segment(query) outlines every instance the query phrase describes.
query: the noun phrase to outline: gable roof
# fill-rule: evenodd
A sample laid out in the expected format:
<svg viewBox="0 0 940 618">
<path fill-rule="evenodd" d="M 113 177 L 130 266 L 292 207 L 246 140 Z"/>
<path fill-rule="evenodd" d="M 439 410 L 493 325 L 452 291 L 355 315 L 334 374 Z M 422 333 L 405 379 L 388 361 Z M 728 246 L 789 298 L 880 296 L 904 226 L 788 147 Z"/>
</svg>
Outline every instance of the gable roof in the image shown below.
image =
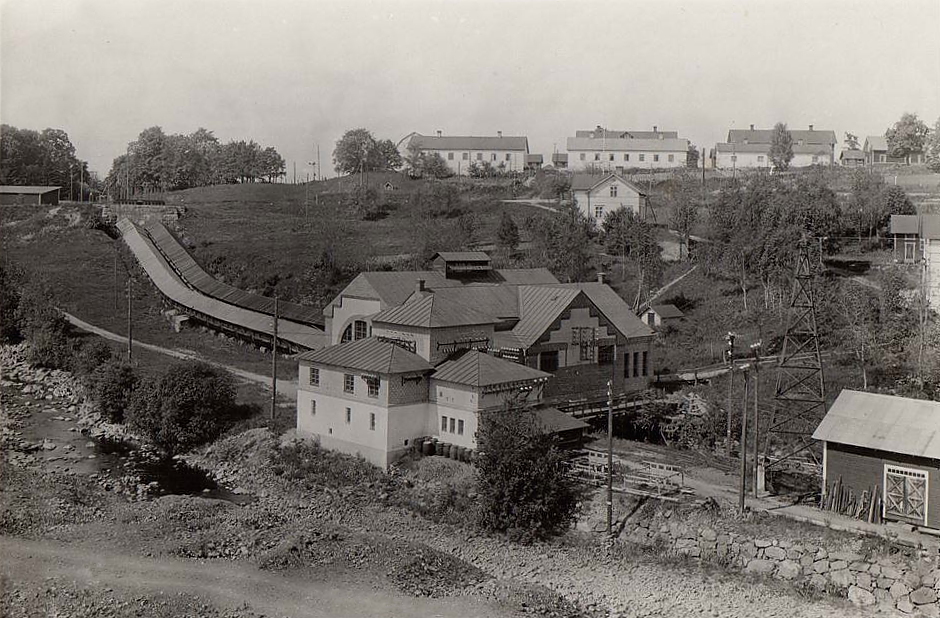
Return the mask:
<svg viewBox="0 0 940 618">
<path fill-rule="evenodd" d="M 879 136 L 870 136 L 866 137 L 865 143 L 863 148 L 865 152 L 878 151 L 887 151 L 888 148 L 886 136 L 883 135 Z"/>
<path fill-rule="evenodd" d="M 6 185 L 0 185 L 0 194 L 11 194 L 20 195 L 25 194 L 36 195 L 40 195 L 54 191 L 57 191 L 61 188 L 57 186 L 28 186 Z"/>
<path fill-rule="evenodd" d="M 662 318 L 667 319 L 684 317 L 684 313 L 672 304 L 660 304 L 656 305 L 651 305 L 649 308 Z"/>
<path fill-rule="evenodd" d="M 855 391 L 844 389 L 839 395 L 814 433 L 813 439 L 908 455 L 940 459 L 940 402 L 911 399 L 901 397 Z"/>
<path fill-rule="evenodd" d="M 890 222 L 890 234 L 915 234 L 931 240 L 940 239 L 940 215 L 924 214 L 918 215 L 891 215 Z"/>
<path fill-rule="evenodd" d="M 689 140 L 680 138 L 652 139 L 615 138 L 599 139 L 580 137 L 567 137 L 566 142 L 568 151 L 578 151 L 583 150 L 587 151 L 628 152 L 657 152 L 666 151 L 687 152 L 689 144 Z"/>
<path fill-rule="evenodd" d="M 492 387 L 521 381 L 544 380 L 550 378 L 551 374 L 531 368 L 521 364 L 506 360 L 475 350 L 469 350 L 458 357 L 446 361 L 436 367 L 431 379 L 482 388 Z"/>
<path fill-rule="evenodd" d="M 553 153 L 551 158 L 552 162 L 568 162 L 568 153 L 559 153 L 555 152 L 557 153 Z"/>
<path fill-rule="evenodd" d="M 614 130 L 599 128 L 591 130 L 577 130 L 575 136 L 579 138 L 608 139 L 616 138 L 633 139 L 657 139 L 661 136 L 665 139 L 677 139 L 678 135 L 677 131 L 646 131 L 624 130 Z"/>
<path fill-rule="evenodd" d="M 409 143 L 409 147 L 413 147 L 426 150 L 462 150 L 473 151 L 492 150 L 509 151 L 514 150 L 528 152 L 527 136 L 429 136 L 414 134 Z"/>
<path fill-rule="evenodd" d="M 637 317 L 633 312 L 631 307 L 608 285 L 596 282 L 588 282 L 584 283 L 575 283 L 559 284 L 554 287 L 561 287 L 581 290 L 587 295 L 589 299 L 598 309 L 614 326 L 622 334 L 628 338 L 652 336 L 653 332 L 650 327 Z"/>
<path fill-rule="evenodd" d="M 646 194 L 636 185 L 615 173 L 608 173 L 606 174 L 574 174 L 571 178 L 571 191 L 592 191 L 610 179 L 613 178 L 622 183 L 641 196 Z"/>
<path fill-rule="evenodd" d="M 840 159 L 847 160 L 845 159 L 859 160 L 863 160 L 865 156 L 863 151 L 858 149 L 849 149 L 843 150 L 840 155 Z"/>
<path fill-rule="evenodd" d="M 441 258 L 446 262 L 484 261 L 489 262 L 491 257 L 486 253 L 481 251 L 465 251 L 463 252 L 437 252 L 431 257 L 432 261 Z"/>
<path fill-rule="evenodd" d="M 543 154 L 526 154 L 526 163 L 543 163 Z"/>
<path fill-rule="evenodd" d="M 532 411 L 543 430 L 549 433 L 555 433 L 577 429 L 589 429 L 590 425 L 580 420 L 553 407 L 536 407 Z"/>
<path fill-rule="evenodd" d="M 432 367 L 422 358 L 395 344 L 372 337 L 330 346 L 296 355 L 297 360 L 371 373 L 388 374 L 410 373 L 431 371 Z"/>
<path fill-rule="evenodd" d="M 470 305 L 459 303 L 438 294 L 426 292 L 415 292 L 406 302 L 399 306 L 388 309 L 375 314 L 372 318 L 373 323 L 384 323 L 403 326 L 434 328 L 469 325 L 493 324 L 499 320 L 474 309 Z"/>
<path fill-rule="evenodd" d="M 801 139 L 805 145 L 825 145 L 830 146 L 837 143 L 834 131 L 828 130 L 807 130 L 787 129 L 796 147 Z M 730 129 L 728 135 L 728 143 L 742 144 L 746 141 L 750 144 L 772 144 L 773 129 L 758 129 L 754 130 L 742 129 Z"/>
</svg>

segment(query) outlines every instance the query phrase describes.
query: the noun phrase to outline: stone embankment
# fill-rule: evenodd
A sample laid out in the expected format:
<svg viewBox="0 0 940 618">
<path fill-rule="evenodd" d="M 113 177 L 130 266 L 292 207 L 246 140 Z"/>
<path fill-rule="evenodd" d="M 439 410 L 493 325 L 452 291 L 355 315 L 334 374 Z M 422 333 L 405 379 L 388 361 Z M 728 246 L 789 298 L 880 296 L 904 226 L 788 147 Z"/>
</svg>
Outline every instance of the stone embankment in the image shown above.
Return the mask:
<svg viewBox="0 0 940 618">
<path fill-rule="evenodd" d="M 743 573 L 770 577 L 846 597 L 857 606 L 878 606 L 884 609 L 896 609 L 905 614 L 916 613 L 940 617 L 940 606 L 937 602 L 940 594 L 940 565 L 936 552 L 919 551 L 910 556 L 899 554 L 888 556 L 870 552 L 866 555 L 821 543 L 812 543 L 770 538 L 755 538 L 713 525 L 704 526 L 672 521 L 667 516 L 652 520 L 645 519 L 626 525 L 622 535 L 626 541 L 642 546 L 657 547 L 661 553 L 685 556 L 705 562 L 712 562 Z"/>
</svg>

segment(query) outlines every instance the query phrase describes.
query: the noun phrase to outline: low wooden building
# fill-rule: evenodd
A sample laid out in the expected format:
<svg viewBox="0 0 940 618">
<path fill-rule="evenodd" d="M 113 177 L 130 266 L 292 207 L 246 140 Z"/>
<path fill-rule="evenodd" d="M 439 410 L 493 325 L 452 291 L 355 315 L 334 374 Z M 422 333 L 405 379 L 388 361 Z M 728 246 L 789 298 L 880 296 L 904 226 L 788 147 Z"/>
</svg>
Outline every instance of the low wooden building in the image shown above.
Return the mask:
<svg viewBox="0 0 940 618">
<path fill-rule="evenodd" d="M 656 305 L 651 305 L 642 317 L 650 327 L 660 327 L 672 325 L 678 322 L 684 317 L 684 313 L 674 305 L 670 304 L 660 304 Z"/>
<path fill-rule="evenodd" d="M 823 491 L 830 491 L 837 483 L 858 496 L 876 491 L 882 499 L 882 519 L 940 529 L 940 413 L 940 403 L 843 389 L 812 436 L 823 443 Z"/>
<path fill-rule="evenodd" d="M 56 186 L 20 186 L 4 185 L 0 187 L 0 205 L 57 205 L 59 202 L 59 193 L 60 187 Z"/>
</svg>

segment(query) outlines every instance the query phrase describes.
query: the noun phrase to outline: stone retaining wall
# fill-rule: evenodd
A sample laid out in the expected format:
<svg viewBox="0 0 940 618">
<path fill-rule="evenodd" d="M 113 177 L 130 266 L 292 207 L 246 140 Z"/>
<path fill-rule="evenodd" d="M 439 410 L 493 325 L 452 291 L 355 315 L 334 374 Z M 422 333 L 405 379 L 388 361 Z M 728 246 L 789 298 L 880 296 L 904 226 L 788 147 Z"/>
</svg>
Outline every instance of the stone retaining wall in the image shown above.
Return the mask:
<svg viewBox="0 0 940 618">
<path fill-rule="evenodd" d="M 919 615 L 940 616 L 940 606 L 937 602 L 940 591 L 940 566 L 936 557 L 924 556 L 913 558 L 902 556 L 866 557 L 850 551 L 834 551 L 822 545 L 764 538 L 753 538 L 711 527 L 664 521 L 654 523 L 647 521 L 628 522 L 622 533 L 623 540 L 646 546 L 660 546 L 665 553 L 721 563 L 748 574 L 767 576 L 813 587 L 846 597 L 857 605 L 877 605 Z"/>
</svg>

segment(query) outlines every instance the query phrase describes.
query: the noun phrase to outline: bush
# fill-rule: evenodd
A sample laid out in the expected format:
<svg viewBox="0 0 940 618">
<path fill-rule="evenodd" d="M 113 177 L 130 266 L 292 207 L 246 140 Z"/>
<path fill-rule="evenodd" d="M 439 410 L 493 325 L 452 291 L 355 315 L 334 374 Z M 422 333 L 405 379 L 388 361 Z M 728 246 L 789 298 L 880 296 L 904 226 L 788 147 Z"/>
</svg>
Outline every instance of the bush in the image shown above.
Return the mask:
<svg viewBox="0 0 940 618">
<path fill-rule="evenodd" d="M 112 352 L 110 346 L 103 340 L 97 337 L 92 337 L 82 341 L 75 354 L 73 366 L 73 370 L 81 376 L 89 376 L 97 369 L 112 358 Z"/>
<path fill-rule="evenodd" d="M 29 351 L 27 357 L 29 364 L 36 367 L 43 367 L 51 369 L 71 370 L 73 366 L 74 354 L 73 345 L 65 331 L 52 327 L 34 330 L 29 338 Z"/>
<path fill-rule="evenodd" d="M 135 389 L 140 381 L 132 365 L 118 359 L 110 359 L 94 369 L 87 378 L 89 396 L 99 410 L 110 422 L 123 423 L 125 419 L 125 412 L 129 406 Z"/>
<path fill-rule="evenodd" d="M 185 452 L 195 447 L 215 439 L 241 416 L 242 411 L 236 404 L 236 389 L 233 379 L 228 373 L 202 362 L 192 362 L 173 366 L 161 376 L 147 378 L 133 392 L 127 418 L 130 427 L 146 436 L 152 443 L 170 455 Z"/>
<path fill-rule="evenodd" d="M 385 483 L 389 480 L 380 469 L 363 459 L 322 448 L 319 444 L 306 442 L 295 442 L 275 450 L 270 457 L 273 473 L 300 484 L 307 489 L 318 487 L 331 487 L 364 486 L 377 483 Z"/>
<path fill-rule="evenodd" d="M 563 467 L 564 455 L 557 447 L 551 435 L 543 432 L 531 411 L 511 403 L 503 409 L 482 412 L 477 438 L 480 454 L 478 465 L 478 489 L 480 496 L 480 525 L 492 531 L 505 532 L 522 542 L 545 538 L 561 531 L 570 526 L 576 516 L 578 497 L 575 486 L 565 474 Z"/>
<path fill-rule="evenodd" d="M 16 317 L 20 299 L 20 292 L 15 280 L 15 273 L 0 264 L 0 343 L 4 344 L 11 343 L 17 343 L 23 339 Z"/>
</svg>

